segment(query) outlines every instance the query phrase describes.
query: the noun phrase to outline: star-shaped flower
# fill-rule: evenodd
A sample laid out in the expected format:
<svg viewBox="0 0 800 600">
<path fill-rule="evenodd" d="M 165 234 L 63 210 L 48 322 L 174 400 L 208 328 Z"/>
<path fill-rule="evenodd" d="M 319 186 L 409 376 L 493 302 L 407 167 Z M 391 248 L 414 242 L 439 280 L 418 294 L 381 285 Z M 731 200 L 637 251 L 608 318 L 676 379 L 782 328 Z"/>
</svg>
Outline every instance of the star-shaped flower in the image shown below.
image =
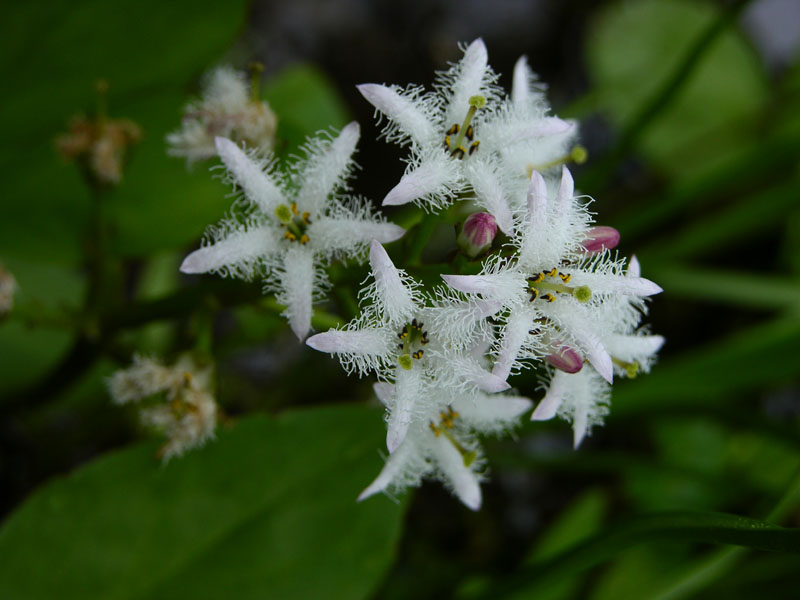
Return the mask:
<svg viewBox="0 0 800 600">
<path fill-rule="evenodd" d="M 384 133 L 388 140 L 411 145 L 411 154 L 407 171 L 400 181 L 385 197 L 383 205 L 398 205 L 414 201 L 427 208 L 438 209 L 447 205 L 460 194 L 471 190 L 474 194 L 476 203 L 494 216 L 500 229 L 509 235 L 513 229 L 513 216 L 498 160 L 502 149 L 512 153 L 516 147 L 531 140 L 543 141 L 552 136 L 560 136 L 572 129 L 572 124 L 553 117 L 545 117 L 546 111 L 520 90 L 514 107 L 505 107 L 502 92 L 494 85 L 497 77 L 488 65 L 487 50 L 482 40 L 477 39 L 466 48 L 462 60 L 438 77 L 434 92 L 427 92 L 416 86 L 405 88 L 375 84 L 363 84 L 357 87 L 364 97 L 389 121 Z M 555 154 L 546 161 L 558 158 Z"/>
<path fill-rule="evenodd" d="M 613 358 L 603 342 L 614 332 L 614 321 L 598 319 L 602 305 L 610 298 L 621 297 L 640 298 L 661 292 L 661 288 L 647 279 L 622 274 L 623 262 L 611 260 L 607 252 L 591 256 L 584 253 L 581 244 L 589 230 L 590 219 L 584 206 L 574 197 L 573 180 L 568 170 L 563 167 L 561 181 L 555 197 L 551 199 L 545 181 L 537 171 L 533 173 L 530 181 L 527 216 L 514 239 L 518 252 L 515 259 L 496 260 L 485 267 L 483 273 L 475 276 L 442 275 L 446 282 L 453 288 L 466 293 L 479 294 L 485 299 L 499 301 L 508 311 L 493 373 L 504 379 L 526 359 L 541 359 L 564 344 L 578 348 L 603 378 L 610 382 L 613 378 Z"/>
<path fill-rule="evenodd" d="M 181 267 L 183 273 L 216 272 L 248 279 L 260 274 L 264 277 L 265 289 L 276 292 L 278 302 L 286 306 L 285 315 L 298 338 L 302 340 L 310 330 L 313 300 L 321 296 L 328 282 L 322 266 L 332 258 L 361 257 L 372 239 L 388 242 L 401 238 L 405 231 L 398 226 L 384 221 L 375 214 L 366 200 L 338 195 L 353 166 L 352 155 L 359 137 L 359 125 L 354 122 L 346 126 L 335 139 L 314 139 L 306 148 L 307 159 L 295 165 L 288 183 L 269 163 L 243 151 L 233 142 L 224 138 L 216 138 L 217 150 L 229 173 L 229 179 L 241 189 L 243 209 L 210 230 L 208 243 L 185 258 Z"/>
<path fill-rule="evenodd" d="M 469 354 L 465 349 L 479 330 L 479 324 L 485 316 L 497 310 L 494 304 L 473 302 L 450 303 L 442 298 L 439 306 L 426 306 L 429 300 L 419 290 L 419 286 L 404 271 L 397 269 L 380 243 L 373 241 L 370 252 L 373 282 L 360 292 L 366 302 L 361 315 L 342 329 L 319 333 L 309 338 L 306 343 L 316 350 L 335 354 L 348 372 L 356 371 L 360 374 L 375 372 L 380 379 L 393 382 L 395 390 L 387 419 L 387 447 L 392 453 L 400 446 L 413 423 L 439 405 L 431 389 L 447 381 L 451 389 L 462 390 L 469 387 L 495 393 L 509 387 L 505 381 L 486 371 L 478 358 Z"/>
<path fill-rule="evenodd" d="M 521 396 L 490 394 L 476 390 L 466 394 L 458 392 L 448 385 L 428 390 L 438 401 L 429 407 L 428 412 L 414 421 L 403 441 L 388 458 L 380 474 L 359 496 L 358 501 L 380 492 L 398 492 L 407 487 L 418 485 L 425 476 L 441 480 L 469 509 L 478 510 L 482 500 L 480 486 L 485 465 L 475 433 L 499 434 L 514 427 L 519 417 L 530 409 L 532 402 Z M 396 385 L 379 383 L 374 386 L 377 397 L 389 408 L 395 401 Z"/>
</svg>

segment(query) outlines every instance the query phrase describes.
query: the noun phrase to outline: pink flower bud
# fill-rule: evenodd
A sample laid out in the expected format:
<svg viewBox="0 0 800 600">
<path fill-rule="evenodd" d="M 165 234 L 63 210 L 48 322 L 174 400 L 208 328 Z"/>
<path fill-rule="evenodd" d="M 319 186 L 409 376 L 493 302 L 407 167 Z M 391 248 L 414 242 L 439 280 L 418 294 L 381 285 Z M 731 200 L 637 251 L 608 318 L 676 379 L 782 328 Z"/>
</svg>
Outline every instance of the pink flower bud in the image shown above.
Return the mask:
<svg viewBox="0 0 800 600">
<path fill-rule="evenodd" d="M 567 373 L 577 373 L 582 369 L 584 361 L 579 353 L 574 349 L 565 345 L 559 345 L 556 350 L 545 358 L 551 365 Z"/>
<path fill-rule="evenodd" d="M 458 247 L 472 258 L 476 257 L 488 250 L 492 243 L 497 233 L 497 225 L 495 217 L 488 213 L 483 212 L 472 214 L 467 218 L 457 239 Z"/>
<path fill-rule="evenodd" d="M 618 245 L 620 238 L 619 232 L 614 228 L 607 226 L 594 226 L 587 231 L 585 240 L 581 244 L 586 252 L 593 253 L 597 253 L 601 252 L 605 249 L 612 249 Z"/>
</svg>

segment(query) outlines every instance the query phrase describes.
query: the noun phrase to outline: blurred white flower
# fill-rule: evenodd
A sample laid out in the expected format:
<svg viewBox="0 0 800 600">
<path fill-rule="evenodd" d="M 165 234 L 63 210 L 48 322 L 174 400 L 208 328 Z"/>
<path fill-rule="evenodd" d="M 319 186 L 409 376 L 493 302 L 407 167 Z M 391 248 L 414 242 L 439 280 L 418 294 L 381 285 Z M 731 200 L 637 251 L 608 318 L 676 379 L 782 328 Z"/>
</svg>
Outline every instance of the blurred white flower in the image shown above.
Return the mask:
<svg viewBox="0 0 800 600">
<path fill-rule="evenodd" d="M 155 402 L 142 407 L 140 413 L 141 422 L 148 427 L 164 433 L 168 439 L 158 454 L 166 461 L 204 443 L 213 438 L 217 420 L 217 406 L 211 387 L 212 367 L 200 368 L 189 356 L 183 356 L 172 366 L 166 366 L 146 357 L 135 356 L 133 365 L 127 369 L 117 371 L 107 382 L 113 401 L 118 404 L 137 402 L 163 394 L 163 399 L 155 398 Z"/>
<path fill-rule="evenodd" d="M 229 138 L 237 143 L 243 143 L 248 147 L 265 153 L 272 149 L 278 120 L 267 103 L 259 98 L 256 90 L 250 89 L 245 74 L 224 65 L 211 72 L 205 83 L 201 101 L 186 106 L 181 129 L 167 135 L 168 155 L 185 157 L 188 165 L 214 157 L 216 153 L 215 137 Z"/>
<path fill-rule="evenodd" d="M 375 214 L 367 200 L 338 195 L 354 165 L 352 158 L 359 135 L 359 125 L 352 121 L 333 139 L 316 138 L 305 147 L 307 159 L 294 165 L 290 181 L 286 181 L 271 164 L 246 153 L 230 140 L 220 137 L 216 141 L 219 154 L 228 171 L 230 181 L 242 190 L 243 214 L 236 214 L 209 230 L 207 244 L 186 257 L 180 269 L 185 273 L 215 272 L 247 279 L 259 276 L 264 278 L 265 290 L 275 292 L 279 303 L 287 307 L 284 313 L 297 337 L 303 340 L 310 329 L 313 301 L 322 297 L 328 283 L 322 265 L 332 258 L 357 258 L 363 255 L 371 239 L 388 242 L 401 238 L 405 231 L 399 226 L 386 222 Z"/>
<path fill-rule="evenodd" d="M 18 287 L 15 279 L 11 272 L 9 271 L 0 262 L 0 318 L 12 310 L 14 305 L 14 296 Z"/>
</svg>

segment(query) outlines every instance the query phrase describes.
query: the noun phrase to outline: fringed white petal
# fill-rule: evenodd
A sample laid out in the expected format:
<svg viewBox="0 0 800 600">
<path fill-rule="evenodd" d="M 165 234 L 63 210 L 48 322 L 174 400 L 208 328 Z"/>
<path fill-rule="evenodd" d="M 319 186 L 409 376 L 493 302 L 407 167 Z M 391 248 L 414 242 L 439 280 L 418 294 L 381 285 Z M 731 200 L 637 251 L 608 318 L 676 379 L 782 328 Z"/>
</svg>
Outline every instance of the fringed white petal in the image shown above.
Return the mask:
<svg viewBox="0 0 800 600">
<path fill-rule="evenodd" d="M 277 252 L 279 248 L 279 243 L 272 228 L 268 226 L 262 226 L 245 231 L 234 231 L 224 239 L 214 244 L 199 248 L 186 257 L 180 267 L 181 272 L 189 274 L 203 273 L 225 269 L 230 269 L 232 273 L 246 272 L 250 270 L 253 263 L 260 259 Z"/>
<path fill-rule="evenodd" d="M 418 455 L 418 450 L 413 443 L 408 443 L 398 448 L 396 452 L 390 455 L 377 478 L 358 496 L 357 501 L 361 501 L 377 493 L 385 491 L 390 488 L 402 485 L 408 477 L 408 470 L 413 468 L 414 463 L 422 462 L 422 460 Z"/>
<path fill-rule="evenodd" d="M 534 170 L 531 175 L 527 198 L 529 219 L 531 229 L 526 237 L 537 236 L 539 231 L 543 229 L 547 220 L 547 209 L 548 205 L 547 188 L 544 178 L 539 172 Z"/>
<path fill-rule="evenodd" d="M 588 412 L 586 407 L 577 407 L 573 415 L 573 445 L 574 449 L 577 449 L 586 435 L 588 426 Z"/>
<path fill-rule="evenodd" d="M 393 454 L 405 439 L 415 415 L 415 409 L 423 391 L 423 381 L 421 371 L 414 368 L 407 370 L 398 367 L 396 376 L 393 399 L 387 420 L 387 436 L 386 441 L 389 452 Z"/>
<path fill-rule="evenodd" d="M 433 457 L 445 480 L 452 488 L 457 497 L 470 509 L 476 511 L 480 508 L 482 500 L 480 486 L 477 476 L 469 467 L 465 466 L 462 455 L 443 434 L 434 438 L 431 447 Z"/>
<path fill-rule="evenodd" d="M 311 336 L 306 340 L 306 344 L 316 350 L 332 354 L 351 354 L 371 356 L 384 356 L 389 350 L 384 332 L 379 329 L 361 329 L 352 331 L 342 330 L 332 330 Z"/>
<path fill-rule="evenodd" d="M 394 390 L 394 384 L 383 382 L 378 382 L 373 384 L 373 389 L 379 401 L 386 407 L 388 407 L 393 398 Z"/>
<path fill-rule="evenodd" d="M 499 176 L 489 163 L 479 160 L 471 160 L 466 169 L 466 176 L 476 195 L 476 203 L 494 216 L 500 230 L 510 236 L 513 232 L 513 220 L 511 211 L 506 200 L 504 190 L 500 182 Z"/>
<path fill-rule="evenodd" d="M 391 323 L 397 323 L 409 318 L 417 309 L 412 290 L 404 283 L 399 272 L 394 265 L 385 250 L 378 241 L 372 240 L 370 254 L 370 262 L 375 280 L 375 287 L 376 299 L 385 319 Z"/>
<path fill-rule="evenodd" d="M 251 203 L 259 208 L 264 214 L 272 215 L 278 205 L 285 202 L 283 194 L 280 189 L 269 175 L 263 171 L 261 166 L 251 158 L 229 139 L 217 137 L 215 141 L 219 156 L 244 192 L 245 196 Z"/>
<path fill-rule="evenodd" d="M 526 56 L 521 56 L 516 62 L 514 67 L 513 74 L 511 96 L 512 103 L 516 106 L 522 108 L 531 100 L 532 92 L 530 85 L 533 74 L 528 64 Z"/>
<path fill-rule="evenodd" d="M 411 99 L 386 86 L 377 84 L 361 84 L 356 87 L 365 99 L 388 118 L 396 123 L 400 130 L 409 136 L 416 144 L 423 145 L 429 143 L 437 136 L 435 126 L 418 104 Z"/>
<path fill-rule="evenodd" d="M 309 248 L 297 247 L 288 249 L 284 257 L 282 270 L 280 274 L 280 286 L 281 290 L 279 301 L 283 301 L 287 307 L 284 314 L 288 319 L 291 329 L 301 341 L 305 338 L 311 327 L 312 305 L 314 288 L 315 272 L 313 260 L 313 253 Z"/>
<path fill-rule="evenodd" d="M 626 271 L 626 275 L 630 277 L 641 277 L 641 267 L 636 255 L 631 255 L 628 266 Z"/>
<path fill-rule="evenodd" d="M 496 362 L 491 373 L 504 380 L 508 378 L 520 352 L 525 343 L 533 324 L 534 315 L 528 310 L 511 310 L 504 330 Z"/>
<path fill-rule="evenodd" d="M 320 249 L 324 254 L 342 251 L 349 254 L 356 253 L 373 240 L 383 243 L 388 243 L 401 238 L 405 233 L 404 229 L 395 224 L 355 218 L 333 217 L 321 217 L 311 222 L 307 232 L 315 250 Z"/>
<path fill-rule="evenodd" d="M 491 395 L 481 394 L 472 394 L 470 395 L 460 395 L 451 403 L 451 407 L 459 414 L 459 418 L 469 427 L 482 433 L 495 433 L 514 426 L 520 416 L 531 408 L 532 404 L 530 399 L 519 396 Z"/>
<path fill-rule="evenodd" d="M 514 131 L 514 135 L 510 136 L 507 142 L 510 145 L 527 140 L 552 136 L 568 133 L 575 127 L 574 123 L 555 117 L 547 117 L 534 120 L 523 127 L 518 128 Z"/>
<path fill-rule="evenodd" d="M 663 345 L 665 341 L 665 337 L 658 335 L 633 335 L 611 334 L 604 337 L 604 344 L 610 354 L 623 361 L 630 362 L 643 362 L 657 353 Z"/>
<path fill-rule="evenodd" d="M 405 204 L 426 196 L 445 194 L 449 194 L 450 186 L 458 180 L 458 173 L 454 168 L 451 160 L 442 152 L 437 152 L 415 169 L 403 175 L 400 181 L 385 197 L 382 204 L 385 206 Z"/>
<path fill-rule="evenodd" d="M 626 275 L 616 275 L 597 272 L 587 272 L 575 270 L 572 274 L 571 285 L 576 286 L 587 285 L 595 294 L 618 294 L 643 297 L 654 295 L 663 292 L 662 288 L 648 279 Z"/>
<path fill-rule="evenodd" d="M 331 143 L 326 145 L 321 153 L 311 156 L 303 174 L 303 183 L 295 199 L 300 210 L 310 212 L 312 216 L 317 216 L 322 213 L 336 187 L 345 179 L 352 165 L 352 157 L 360 135 L 360 126 L 354 121 L 345 126 L 339 134 Z"/>
<path fill-rule="evenodd" d="M 445 118 L 445 123 L 449 124 L 462 122 L 469 108 L 469 99 L 473 96 L 481 94 L 488 68 L 488 53 L 483 41 L 479 38 L 472 42 L 466 49 L 463 57 L 457 66 L 457 74 L 452 86 Z"/>
<path fill-rule="evenodd" d="M 495 299 L 505 302 L 509 302 L 523 294 L 526 287 L 525 279 L 519 273 L 512 271 L 493 273 L 482 275 L 441 275 L 444 281 L 452 288 L 461 292 L 482 294 L 487 299 Z"/>
<path fill-rule="evenodd" d="M 544 398 L 539 403 L 531 416 L 531 420 L 543 421 L 551 419 L 556 416 L 563 400 L 565 388 L 569 375 L 561 371 L 556 371 L 551 381 Z"/>
</svg>

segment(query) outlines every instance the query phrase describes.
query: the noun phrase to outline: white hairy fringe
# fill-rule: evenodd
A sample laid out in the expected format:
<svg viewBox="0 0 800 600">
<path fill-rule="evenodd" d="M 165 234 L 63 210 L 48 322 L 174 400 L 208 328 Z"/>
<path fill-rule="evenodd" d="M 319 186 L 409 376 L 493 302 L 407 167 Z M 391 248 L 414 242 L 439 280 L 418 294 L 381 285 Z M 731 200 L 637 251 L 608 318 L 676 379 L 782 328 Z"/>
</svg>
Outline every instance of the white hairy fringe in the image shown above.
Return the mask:
<svg viewBox="0 0 800 600">
<path fill-rule="evenodd" d="M 300 148 L 300 155 L 290 154 L 291 161 L 288 166 L 290 179 L 293 188 L 297 191 L 307 182 L 326 178 L 320 177 L 320 170 L 325 166 L 321 160 L 341 132 L 336 129 L 317 131 L 313 137 L 307 137 L 306 141 Z M 348 183 L 349 178 L 353 175 L 354 171 L 360 168 L 354 160 L 351 155 L 345 160 L 345 167 L 338 173 L 334 183 L 330 187 L 334 195 L 349 192 L 351 189 Z"/>
<path fill-rule="evenodd" d="M 359 231 L 357 222 L 367 222 L 375 224 L 388 224 L 386 217 L 378 211 L 370 200 L 360 196 L 344 196 L 331 201 L 325 216 L 332 219 L 342 219 L 334 238 L 327 238 L 318 233 L 310 241 L 317 257 L 325 261 L 342 260 L 352 258 L 361 263 L 366 259 L 371 240 L 362 238 L 355 234 Z M 347 222 L 353 222 L 352 228 L 348 231 Z"/>
<path fill-rule="evenodd" d="M 442 120 L 440 115 L 443 111 L 443 99 L 438 95 L 432 92 L 426 92 L 423 86 L 411 84 L 404 88 L 397 85 L 385 86 L 412 103 L 433 123 L 437 124 Z M 375 107 L 374 114 L 378 128 L 383 125 L 379 138 L 383 138 L 389 143 L 394 143 L 401 147 L 411 144 L 416 146 L 410 133 L 404 130 L 398 122 L 388 116 L 379 109 Z"/>
<path fill-rule="evenodd" d="M 236 238 L 255 228 L 269 223 L 260 213 L 252 213 L 240 220 L 243 217 L 232 212 L 230 216 L 222 219 L 218 224 L 209 226 L 200 244 L 203 248 Z M 211 271 L 223 277 L 240 278 L 249 281 L 259 277 L 264 277 L 274 263 L 269 256 L 260 255 L 251 259 L 225 265 Z"/>
</svg>

